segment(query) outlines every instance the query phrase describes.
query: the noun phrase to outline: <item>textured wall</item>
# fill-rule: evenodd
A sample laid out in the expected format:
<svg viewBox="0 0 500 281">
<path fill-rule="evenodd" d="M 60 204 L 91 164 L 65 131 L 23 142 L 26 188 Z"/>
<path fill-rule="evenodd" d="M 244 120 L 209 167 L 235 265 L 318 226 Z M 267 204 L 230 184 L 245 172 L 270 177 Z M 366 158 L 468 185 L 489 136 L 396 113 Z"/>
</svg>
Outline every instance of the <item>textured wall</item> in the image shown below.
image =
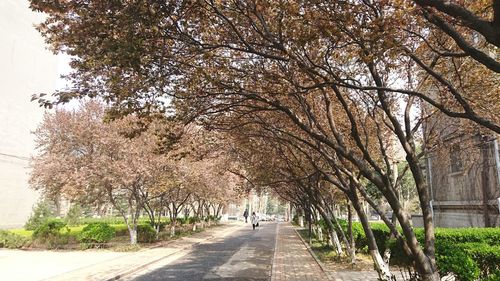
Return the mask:
<svg viewBox="0 0 500 281">
<path fill-rule="evenodd" d="M 33 26 L 43 19 L 43 15 L 32 12 L 26 0 L 0 0 L 0 96 L 1 100 L 0 117 L 0 228 L 22 226 L 29 215 L 33 204 L 37 200 L 38 194 L 28 188 L 29 157 L 34 154 L 33 137 L 30 132 L 34 130 L 42 118 L 43 110 L 35 103 L 30 101 L 31 95 L 36 93 L 53 91 L 58 77 L 58 59 L 47 50 L 42 38 Z"/>
</svg>

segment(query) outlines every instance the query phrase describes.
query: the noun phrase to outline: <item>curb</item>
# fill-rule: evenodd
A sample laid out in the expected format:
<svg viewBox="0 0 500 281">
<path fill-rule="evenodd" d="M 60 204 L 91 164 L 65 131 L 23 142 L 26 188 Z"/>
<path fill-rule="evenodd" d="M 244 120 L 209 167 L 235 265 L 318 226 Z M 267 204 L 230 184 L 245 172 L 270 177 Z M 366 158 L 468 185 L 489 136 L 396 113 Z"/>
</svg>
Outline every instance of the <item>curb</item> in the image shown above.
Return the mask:
<svg viewBox="0 0 500 281">
<path fill-rule="evenodd" d="M 274 253 L 272 258 L 270 276 L 270 281 L 272 281 L 276 280 L 276 268 L 275 264 L 276 260 L 278 243 L 278 239 L 280 223 L 281 222 L 277 222 L 276 225 L 275 238 L 274 249 Z"/>
<path fill-rule="evenodd" d="M 202 243 L 210 240 L 216 238 L 214 235 L 211 235 L 201 241 L 193 243 L 191 245 L 180 248 L 176 251 L 168 254 L 159 258 L 147 262 L 134 267 L 135 268 L 129 269 L 128 269 L 115 273 L 108 277 L 105 277 L 101 280 L 110 281 L 118 280 L 128 275 L 132 274 L 145 268 L 148 266 L 174 255 L 182 251 L 188 250 L 189 249 Z M 159 245 L 151 248 L 152 249 L 161 247 L 163 247 Z M 176 242 L 174 241 L 176 240 L 166 243 L 166 245 Z M 234 226 L 232 227 L 236 227 L 238 226 Z"/>
<path fill-rule="evenodd" d="M 315 261 L 319 266 L 324 273 L 328 280 L 332 280 L 333 281 L 338 280 L 331 276 L 332 272 L 332 271 L 327 270 L 324 264 L 322 263 L 314 252 L 309 245 L 301 236 L 298 232 L 296 227 L 293 227 L 294 230 L 296 234 L 305 246 Z"/>
</svg>

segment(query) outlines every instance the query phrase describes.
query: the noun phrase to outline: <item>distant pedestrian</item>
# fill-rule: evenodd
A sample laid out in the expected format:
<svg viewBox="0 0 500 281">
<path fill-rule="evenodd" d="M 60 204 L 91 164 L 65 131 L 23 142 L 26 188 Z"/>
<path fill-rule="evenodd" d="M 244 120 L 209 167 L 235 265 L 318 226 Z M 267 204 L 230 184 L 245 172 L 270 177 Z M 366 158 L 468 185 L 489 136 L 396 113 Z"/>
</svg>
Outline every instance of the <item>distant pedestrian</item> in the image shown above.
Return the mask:
<svg viewBox="0 0 500 281">
<path fill-rule="evenodd" d="M 248 209 L 245 209 L 244 213 L 243 214 L 243 215 L 245 219 L 245 223 L 249 222 L 247 221 L 249 213 L 248 215 Z"/>
<path fill-rule="evenodd" d="M 253 212 L 251 218 L 251 220 L 254 231 L 257 226 L 258 228 L 259 223 L 259 219 L 257 215 L 256 216 L 255 212 Z"/>
</svg>

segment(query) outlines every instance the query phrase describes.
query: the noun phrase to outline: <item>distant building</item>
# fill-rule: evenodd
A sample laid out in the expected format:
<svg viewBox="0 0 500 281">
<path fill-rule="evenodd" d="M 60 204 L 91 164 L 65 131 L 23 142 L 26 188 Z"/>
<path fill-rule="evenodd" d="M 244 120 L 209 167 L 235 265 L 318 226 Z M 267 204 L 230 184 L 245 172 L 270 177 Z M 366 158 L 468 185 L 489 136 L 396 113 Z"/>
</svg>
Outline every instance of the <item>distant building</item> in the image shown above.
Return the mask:
<svg viewBox="0 0 500 281">
<path fill-rule="evenodd" d="M 31 213 L 32 207 L 39 197 L 38 193 L 28 188 L 29 158 L 35 152 L 32 132 L 42 119 L 43 109 L 39 108 L 37 103 L 30 101 L 32 94 L 44 92 L 49 93 L 54 91 L 58 77 L 58 58 L 47 50 L 42 37 L 34 28 L 34 24 L 43 21 L 43 15 L 31 11 L 27 0 L 1 0 L 0 5 L 0 94 L 2 104 L 0 111 L 0 228 L 9 228 L 22 226 Z"/>
<path fill-rule="evenodd" d="M 426 168 L 433 209 L 434 222 L 436 227 L 500 227 L 499 205 L 500 201 L 500 177 L 499 136 L 494 134 L 481 132 L 477 126 L 463 120 L 450 118 L 440 113 L 428 119 L 426 125 L 426 137 L 431 139 L 427 141 L 434 144 L 432 148 L 428 150 L 425 164 Z"/>
</svg>

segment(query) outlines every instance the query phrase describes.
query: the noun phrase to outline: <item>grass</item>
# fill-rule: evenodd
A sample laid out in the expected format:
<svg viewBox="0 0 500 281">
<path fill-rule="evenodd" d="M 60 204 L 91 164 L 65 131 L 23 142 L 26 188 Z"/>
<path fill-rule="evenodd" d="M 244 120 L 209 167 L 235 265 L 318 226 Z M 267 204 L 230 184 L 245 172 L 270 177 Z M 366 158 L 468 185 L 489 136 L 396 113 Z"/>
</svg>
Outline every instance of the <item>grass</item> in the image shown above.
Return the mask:
<svg viewBox="0 0 500 281">
<path fill-rule="evenodd" d="M 338 255 L 332 247 L 322 243 L 313 236 L 309 245 L 320 261 L 328 268 L 336 271 L 341 270 L 368 271 L 373 270 L 373 264 L 370 256 L 365 254 L 359 253 L 356 254 L 356 264 L 352 264 L 350 261 L 350 258 L 344 255 L 342 256 Z M 299 229 L 298 232 L 301 237 L 308 243 L 309 241 L 309 233 L 308 229 Z"/>
<path fill-rule="evenodd" d="M 33 232 L 32 230 L 20 229 L 11 229 L 7 231 L 9 231 L 15 234 L 21 235 L 21 236 L 29 238 L 32 236 Z M 126 225 L 124 224 L 111 224 L 110 226 L 114 228 L 117 233 L 118 234 L 122 234 L 125 232 L 126 236 L 128 233 L 128 229 Z M 82 231 L 85 226 L 86 225 L 80 225 L 76 226 L 69 226 L 70 234 L 72 236 L 76 236 Z M 61 230 L 65 232 L 65 229 Z"/>
<path fill-rule="evenodd" d="M 8 231 L 13 233 L 16 234 L 20 235 L 24 237 L 30 238 L 31 237 L 33 232 L 32 230 L 18 229 L 9 229 Z"/>
</svg>

